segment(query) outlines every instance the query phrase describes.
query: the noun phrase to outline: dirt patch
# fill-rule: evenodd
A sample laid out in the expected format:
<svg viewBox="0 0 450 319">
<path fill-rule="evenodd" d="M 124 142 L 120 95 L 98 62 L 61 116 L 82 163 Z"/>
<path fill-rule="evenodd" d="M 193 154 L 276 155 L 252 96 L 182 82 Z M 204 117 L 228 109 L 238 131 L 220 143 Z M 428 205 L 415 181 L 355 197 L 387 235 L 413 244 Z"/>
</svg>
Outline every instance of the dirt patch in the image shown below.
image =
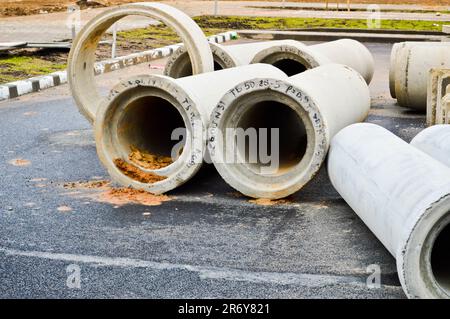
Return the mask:
<svg viewBox="0 0 450 319">
<path fill-rule="evenodd" d="M 130 177 L 130 178 L 143 183 L 155 183 L 163 180 L 167 178 L 168 177 L 158 175 L 153 173 L 145 172 L 141 170 L 135 166 L 130 164 L 126 162 L 122 159 L 116 159 L 115 158 L 114 163 L 118 169 L 122 171 L 126 176 Z"/>
<path fill-rule="evenodd" d="M 29 117 L 37 115 L 39 113 L 32 111 L 28 112 L 23 113 L 23 115 Z"/>
<path fill-rule="evenodd" d="M 168 166 L 173 163 L 172 158 L 165 156 L 160 156 L 140 151 L 137 147 L 131 146 L 131 152 L 129 155 L 129 160 L 138 165 L 144 168 L 153 170 L 163 168 Z"/>
<path fill-rule="evenodd" d="M 14 159 L 9 161 L 8 163 L 14 166 L 21 167 L 28 166 L 32 163 L 30 161 L 25 159 L 19 158 L 18 159 Z"/>
<path fill-rule="evenodd" d="M 67 212 L 72 211 L 72 208 L 68 206 L 64 205 L 63 206 L 59 206 L 57 209 L 57 211 L 62 212 Z"/>
<path fill-rule="evenodd" d="M 249 200 L 249 202 L 257 205 L 266 206 L 284 205 L 289 203 L 290 201 L 286 199 L 282 199 L 276 200 L 265 199 L 261 198 L 262 199 L 255 199 Z"/>
<path fill-rule="evenodd" d="M 63 188 L 73 190 L 69 193 L 63 195 L 79 198 L 89 199 L 97 202 L 106 203 L 116 206 L 121 206 L 129 204 L 139 204 L 147 206 L 155 206 L 160 205 L 164 202 L 171 200 L 172 198 L 166 195 L 155 195 L 141 190 L 137 190 L 130 188 L 112 188 L 109 181 L 90 181 L 86 182 L 76 182 L 64 183 Z"/>
<path fill-rule="evenodd" d="M 97 181 L 79 182 L 71 182 L 63 184 L 64 189 L 106 189 L 109 187 L 110 183 L 109 181 L 103 180 L 95 180 Z"/>
<path fill-rule="evenodd" d="M 82 0 L 77 1 L 75 0 L 61 0 L 57 1 L 51 0 L 22 0 L 18 1 L 10 0 L 3 1 L 0 4 L 0 16 L 10 17 L 11 16 L 19 16 L 43 14 L 67 11 L 69 5 L 78 5 L 81 10 L 95 8 L 105 7 L 109 5 L 114 5 L 131 2 L 126 0 L 112 0 L 106 1 L 100 0 L 99 2 Z"/>
<path fill-rule="evenodd" d="M 154 206 L 161 205 L 162 202 L 169 201 L 171 198 L 165 195 L 155 195 L 141 190 L 137 190 L 128 188 L 115 188 L 117 189 L 112 189 L 105 192 L 101 193 L 98 199 L 102 202 L 110 203 L 118 206 L 122 206 L 126 204 L 133 203 L 141 204 L 147 206 Z"/>
</svg>

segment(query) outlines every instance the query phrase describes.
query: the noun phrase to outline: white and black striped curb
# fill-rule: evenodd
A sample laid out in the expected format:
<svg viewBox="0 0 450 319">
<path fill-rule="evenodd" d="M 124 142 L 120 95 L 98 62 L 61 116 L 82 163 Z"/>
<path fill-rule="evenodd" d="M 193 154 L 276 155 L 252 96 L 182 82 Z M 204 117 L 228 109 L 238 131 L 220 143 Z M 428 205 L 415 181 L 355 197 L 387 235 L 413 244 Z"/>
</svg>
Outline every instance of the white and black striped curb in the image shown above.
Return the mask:
<svg viewBox="0 0 450 319">
<path fill-rule="evenodd" d="M 25 94 L 36 92 L 52 87 L 67 83 L 67 70 L 52 73 L 48 75 L 35 77 L 23 80 L 7 83 L 0 86 L 0 101 L 18 97 Z M 96 63 L 94 70 L 96 75 L 110 72 L 157 59 L 169 56 L 175 52 L 182 45 L 181 43 L 156 49 L 141 52 Z M 221 43 L 236 39 L 238 37 L 237 32 L 231 31 L 208 37 L 208 41 L 217 43 Z"/>
</svg>

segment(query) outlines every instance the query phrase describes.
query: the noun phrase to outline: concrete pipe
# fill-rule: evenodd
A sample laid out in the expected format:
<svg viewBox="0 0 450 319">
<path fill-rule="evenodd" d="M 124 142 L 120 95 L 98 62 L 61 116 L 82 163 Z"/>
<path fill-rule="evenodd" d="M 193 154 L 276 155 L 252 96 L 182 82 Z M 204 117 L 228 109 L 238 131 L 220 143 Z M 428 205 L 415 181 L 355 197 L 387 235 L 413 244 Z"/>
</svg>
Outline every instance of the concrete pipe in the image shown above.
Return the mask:
<svg viewBox="0 0 450 319">
<path fill-rule="evenodd" d="M 310 46 L 299 45 L 298 41 L 292 41 L 275 45 L 271 47 L 258 52 L 252 60 L 252 63 L 267 63 L 277 66 L 290 76 L 291 76 L 327 63 L 336 63 L 350 66 L 361 74 L 368 84 L 371 82 L 374 72 L 374 58 L 368 49 L 361 43 L 357 41 L 348 39 L 344 39 Z"/>
<path fill-rule="evenodd" d="M 222 45 L 214 43 L 210 43 L 211 50 L 213 54 L 214 64 L 214 70 L 220 70 L 250 64 L 253 58 L 259 51 L 277 45 L 287 44 L 293 42 L 300 46 L 305 46 L 299 42 L 290 40 L 281 40 L 279 41 L 275 41 L 257 42 L 244 44 L 228 45 Z M 192 75 L 192 66 L 185 47 L 181 46 L 169 59 L 164 70 L 164 75 L 165 75 L 175 78 L 179 78 Z"/>
<path fill-rule="evenodd" d="M 370 93 L 366 83 L 359 73 L 346 66 L 333 64 L 329 64 L 308 71 L 285 80 L 274 79 L 269 76 L 242 82 L 226 93 L 211 114 L 208 148 L 215 167 L 227 183 L 245 195 L 256 198 L 278 199 L 288 196 L 299 190 L 316 175 L 326 156 L 331 137 L 344 127 L 352 123 L 362 121 L 367 117 L 370 107 Z M 254 143 L 246 143 L 247 139 L 253 138 Z"/>
<path fill-rule="evenodd" d="M 283 72 L 270 65 L 256 64 L 254 65 L 207 73 L 176 80 L 165 76 L 147 75 L 133 77 L 118 84 L 100 106 L 96 115 L 95 128 L 97 151 L 99 158 L 108 171 L 113 180 L 123 185 L 157 194 L 169 191 L 189 180 L 200 168 L 206 147 L 206 130 L 211 110 L 225 93 L 236 84 L 256 77 L 269 76 L 280 79 L 288 78 Z"/>
<path fill-rule="evenodd" d="M 422 43 L 406 42 L 394 46 L 391 55 L 390 80 L 390 85 L 391 95 L 397 98 L 398 105 L 424 111 L 426 110 L 427 100 L 427 90 L 429 71 L 433 68 L 446 68 L 450 67 L 450 43 L 442 42 L 432 42 Z"/>
<path fill-rule="evenodd" d="M 390 62 L 389 79 L 390 93 L 393 98 L 396 98 L 395 85 L 396 78 L 397 60 L 398 52 L 408 47 L 417 46 L 429 46 L 430 44 L 434 46 L 441 46 L 439 45 L 449 46 L 450 43 L 446 44 L 441 42 L 414 42 L 410 41 L 408 42 L 402 42 L 394 44 L 391 51 Z"/>
<path fill-rule="evenodd" d="M 193 71 L 195 74 L 213 71 L 213 61 L 211 51 L 207 39 L 196 23 L 188 16 L 181 11 L 177 9 L 167 5 L 159 3 L 131 3 L 106 10 L 87 23 L 79 33 L 73 42 L 68 61 L 68 79 L 73 96 L 80 111 L 89 121 L 93 122 L 98 107 L 102 99 L 99 93 L 95 88 L 94 74 L 95 52 L 98 44 L 103 34 L 117 21 L 127 16 L 134 15 L 143 16 L 158 20 L 176 31 L 184 43 L 192 61 Z"/>
<path fill-rule="evenodd" d="M 404 47 L 406 44 L 411 42 L 403 42 L 401 43 L 395 43 L 392 48 L 390 58 L 389 80 L 389 86 L 391 97 L 395 99 L 396 98 L 395 87 L 395 72 L 396 68 L 395 67 L 397 59 L 397 54 L 400 48 Z"/>
<path fill-rule="evenodd" d="M 332 141 L 328 163 L 328 169 L 331 182 L 343 198 L 396 259 L 398 272 L 402 286 L 407 296 L 411 298 L 450 298 L 450 169 L 446 166 L 408 144 L 380 126 L 364 123 L 349 126 L 337 134 Z"/>
<path fill-rule="evenodd" d="M 358 41 L 345 39 L 311 46 L 307 46 L 300 42 L 293 40 L 284 40 L 252 43 L 223 46 L 224 45 L 211 44 L 211 48 L 213 52 L 216 70 L 241 65 L 246 65 L 252 63 L 262 63 L 271 64 L 284 71 L 289 77 L 324 64 L 335 63 L 343 64 L 352 67 L 364 77 L 367 83 L 370 83 L 374 72 L 374 60 L 372 55 L 368 49 Z M 191 75 L 190 62 L 182 46 L 169 60 L 163 74 L 176 78 Z"/>
<path fill-rule="evenodd" d="M 411 141 L 411 145 L 417 148 L 426 153 L 432 157 L 450 167 L 450 123 L 445 125 L 438 125 L 432 126 L 424 130 L 420 133 Z"/>
</svg>

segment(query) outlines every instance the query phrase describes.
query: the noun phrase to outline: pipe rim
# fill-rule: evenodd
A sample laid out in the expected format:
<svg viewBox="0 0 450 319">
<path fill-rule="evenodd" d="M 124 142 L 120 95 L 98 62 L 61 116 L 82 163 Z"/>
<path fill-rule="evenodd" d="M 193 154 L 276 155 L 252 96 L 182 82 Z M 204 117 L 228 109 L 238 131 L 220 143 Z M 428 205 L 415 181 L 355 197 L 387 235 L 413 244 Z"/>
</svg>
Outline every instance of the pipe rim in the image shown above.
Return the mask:
<svg viewBox="0 0 450 319">
<path fill-rule="evenodd" d="M 389 79 L 389 83 L 390 93 L 392 98 L 396 98 L 396 90 L 395 86 L 396 80 L 396 75 L 397 57 L 398 51 L 405 46 L 405 43 L 395 43 L 392 48 L 390 59 Z"/>
<path fill-rule="evenodd" d="M 181 11 L 173 7 L 164 4 L 156 3 L 134 3 L 123 5 L 106 10 L 88 22 L 77 35 L 73 42 L 72 48 L 69 54 L 68 65 L 68 81 L 75 101 L 81 113 L 92 123 L 95 118 L 95 114 L 102 100 L 94 80 L 95 51 L 102 36 L 106 31 L 110 27 L 119 20 L 127 16 L 133 15 L 144 16 L 160 21 L 175 31 L 180 37 L 186 46 L 192 61 L 193 71 L 196 74 L 213 71 L 213 63 L 212 54 L 205 36 L 201 29 L 191 18 Z"/>
<path fill-rule="evenodd" d="M 436 240 L 443 229 L 450 226 L 450 194 L 447 194 L 428 207 L 414 226 L 412 231 L 404 246 L 401 250 L 397 259 L 397 266 L 401 282 L 408 297 L 415 298 L 450 298 L 450 289 L 443 288 L 434 275 L 431 264 L 431 254 Z"/>
<path fill-rule="evenodd" d="M 273 64 L 282 60 L 288 59 L 293 60 L 303 65 L 308 69 L 313 69 L 330 61 L 324 57 L 319 54 L 314 52 L 305 45 L 299 42 L 297 46 L 286 44 L 280 45 L 276 45 L 262 50 L 257 53 L 252 60 L 250 64 L 259 63 L 264 63 Z"/>
<path fill-rule="evenodd" d="M 223 46 L 216 43 L 211 42 L 209 43 L 212 53 L 214 62 L 219 64 L 223 68 L 221 69 L 226 69 L 230 68 L 237 67 L 239 63 L 237 61 Z M 181 63 L 181 59 L 185 60 L 185 56 L 187 52 L 186 47 L 182 46 L 176 50 L 168 60 L 164 69 L 164 75 L 174 78 L 180 78 L 185 76 L 180 76 L 178 68 L 179 63 Z"/>
<path fill-rule="evenodd" d="M 200 112 L 190 96 L 171 78 L 158 75 L 142 75 L 132 77 L 115 86 L 108 97 L 100 106 L 96 115 L 95 130 L 97 153 L 101 162 L 108 171 L 113 180 L 123 185 L 157 194 L 165 193 L 181 185 L 193 177 L 200 168 L 203 162 L 203 158 L 206 147 L 206 132 L 204 122 Z M 145 96 L 160 97 L 168 101 L 176 108 L 183 119 L 186 130 L 186 140 L 181 156 L 169 166 L 158 169 L 146 169 L 128 160 L 128 155 L 120 144 L 116 147 L 113 143 L 118 140 L 117 134 L 118 124 L 121 117 L 120 112 L 132 102 Z M 166 179 L 153 183 L 143 183 L 127 176 L 113 163 L 118 157 L 142 171 L 148 173 L 152 173 L 166 177 Z M 132 93 L 131 98 L 121 101 L 124 95 Z M 134 94 L 134 90 L 144 90 L 142 94 Z"/>
<path fill-rule="evenodd" d="M 212 112 L 208 133 L 208 149 L 215 167 L 227 183 L 245 195 L 254 198 L 260 198 L 277 199 L 286 197 L 298 191 L 316 175 L 325 159 L 329 143 L 329 133 L 325 121 L 316 104 L 307 93 L 284 80 L 261 78 L 252 80 L 243 82 L 237 85 L 224 96 Z M 223 128 L 228 126 L 235 110 L 241 108 L 240 99 L 247 97 L 251 100 L 251 96 L 263 93 L 275 97 L 284 97 L 276 101 L 288 106 L 295 111 L 303 122 L 306 129 L 310 128 L 307 150 L 299 163 L 291 170 L 280 176 L 262 176 L 250 171 L 245 164 L 224 164 L 224 154 L 219 150 L 227 149 L 220 137 L 223 133 Z M 300 167 L 306 167 L 301 171 L 296 169 Z M 280 182 L 281 178 L 285 182 Z"/>
</svg>

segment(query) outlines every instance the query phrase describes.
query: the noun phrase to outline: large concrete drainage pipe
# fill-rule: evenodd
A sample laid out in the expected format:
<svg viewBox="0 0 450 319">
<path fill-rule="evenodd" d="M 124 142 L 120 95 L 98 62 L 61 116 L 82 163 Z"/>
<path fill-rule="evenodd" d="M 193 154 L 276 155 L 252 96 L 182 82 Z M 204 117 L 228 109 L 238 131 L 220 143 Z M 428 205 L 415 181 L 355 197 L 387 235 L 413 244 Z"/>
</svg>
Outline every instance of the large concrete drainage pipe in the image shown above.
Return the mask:
<svg viewBox="0 0 450 319">
<path fill-rule="evenodd" d="M 438 125 L 432 126 L 426 129 L 421 132 L 411 141 L 411 145 L 417 148 L 431 156 L 441 162 L 450 167 L 450 124 L 445 125 Z"/>
<path fill-rule="evenodd" d="M 98 107 L 101 102 L 102 98 L 96 88 L 94 77 L 95 52 L 102 35 L 117 21 L 127 16 L 134 15 L 143 16 L 158 20 L 168 26 L 175 30 L 182 40 L 188 52 L 191 60 L 193 72 L 195 74 L 213 71 L 213 61 L 209 44 L 204 34 L 195 22 L 188 16 L 181 11 L 175 8 L 164 4 L 156 3 L 144 3 L 133 3 L 112 8 L 104 11 L 87 23 L 79 33 L 73 42 L 68 61 L 68 79 L 73 96 L 80 111 L 89 121 L 93 122 Z"/>
<path fill-rule="evenodd" d="M 405 142 L 380 126 L 364 123 L 349 126 L 337 134 L 332 141 L 329 154 L 328 169 L 331 182 L 343 198 L 396 259 L 399 277 L 406 295 L 411 298 L 450 298 L 450 169 L 446 166 Z"/>
<path fill-rule="evenodd" d="M 239 83 L 222 98 L 211 114 L 208 147 L 214 165 L 227 183 L 242 193 L 250 197 L 276 199 L 288 196 L 299 190 L 316 175 L 326 156 L 331 137 L 348 124 L 365 120 L 370 107 L 370 93 L 366 83 L 359 73 L 348 67 L 340 65 L 328 64 L 284 80 L 275 79 L 267 76 Z"/>
<path fill-rule="evenodd" d="M 306 46 L 299 42 L 290 40 L 282 40 L 278 41 L 259 42 L 231 45 L 222 45 L 214 43 L 210 43 L 211 50 L 213 55 L 215 71 L 219 70 L 229 68 L 250 64 L 255 55 L 262 50 L 278 45 L 288 44 L 294 42 L 300 46 Z M 164 70 L 164 75 L 165 75 L 175 78 L 179 78 L 193 75 L 192 70 L 192 66 L 185 47 L 183 45 L 175 51 L 173 55 L 169 58 Z"/>
<path fill-rule="evenodd" d="M 284 40 L 252 43 L 233 45 L 221 45 L 210 43 L 214 58 L 216 70 L 254 63 L 264 63 L 273 65 L 279 68 L 289 76 L 295 75 L 324 64 L 335 63 L 343 64 L 352 67 L 364 77 L 367 83 L 370 83 L 374 72 L 374 60 L 372 55 L 368 49 L 362 44 L 354 40 L 344 39 L 316 45 L 307 46 L 300 42 L 293 40 Z M 190 62 L 186 55 L 186 48 L 180 47 L 169 60 L 163 74 L 176 78 L 192 75 Z"/>
<path fill-rule="evenodd" d="M 371 82 L 374 72 L 374 58 L 368 49 L 361 43 L 355 40 L 345 39 L 309 46 L 301 45 L 296 41 L 290 41 L 286 43 L 277 44 L 271 47 L 258 52 L 252 60 L 252 63 L 267 63 L 278 67 L 291 76 L 327 63 L 336 63 L 350 66 L 361 74 L 368 84 Z"/>
<path fill-rule="evenodd" d="M 429 73 L 432 68 L 450 68 L 450 42 L 428 42 L 424 43 L 410 42 L 399 43 L 394 45 L 391 53 L 391 57 L 390 76 L 389 74 L 391 96 L 395 98 L 400 106 L 407 107 L 422 111 L 426 111 L 427 99 L 427 90 Z"/>
<path fill-rule="evenodd" d="M 211 110 L 225 93 L 236 84 L 256 77 L 269 76 L 279 79 L 287 78 L 283 72 L 269 65 L 256 64 L 254 65 L 208 73 L 175 80 L 166 76 L 148 75 L 136 76 L 123 81 L 113 88 L 110 95 L 99 107 L 95 122 L 95 131 L 97 152 L 102 163 L 107 169 L 113 180 L 123 185 L 157 194 L 169 191 L 189 180 L 198 170 L 203 162 L 206 145 L 206 130 Z"/>
</svg>

